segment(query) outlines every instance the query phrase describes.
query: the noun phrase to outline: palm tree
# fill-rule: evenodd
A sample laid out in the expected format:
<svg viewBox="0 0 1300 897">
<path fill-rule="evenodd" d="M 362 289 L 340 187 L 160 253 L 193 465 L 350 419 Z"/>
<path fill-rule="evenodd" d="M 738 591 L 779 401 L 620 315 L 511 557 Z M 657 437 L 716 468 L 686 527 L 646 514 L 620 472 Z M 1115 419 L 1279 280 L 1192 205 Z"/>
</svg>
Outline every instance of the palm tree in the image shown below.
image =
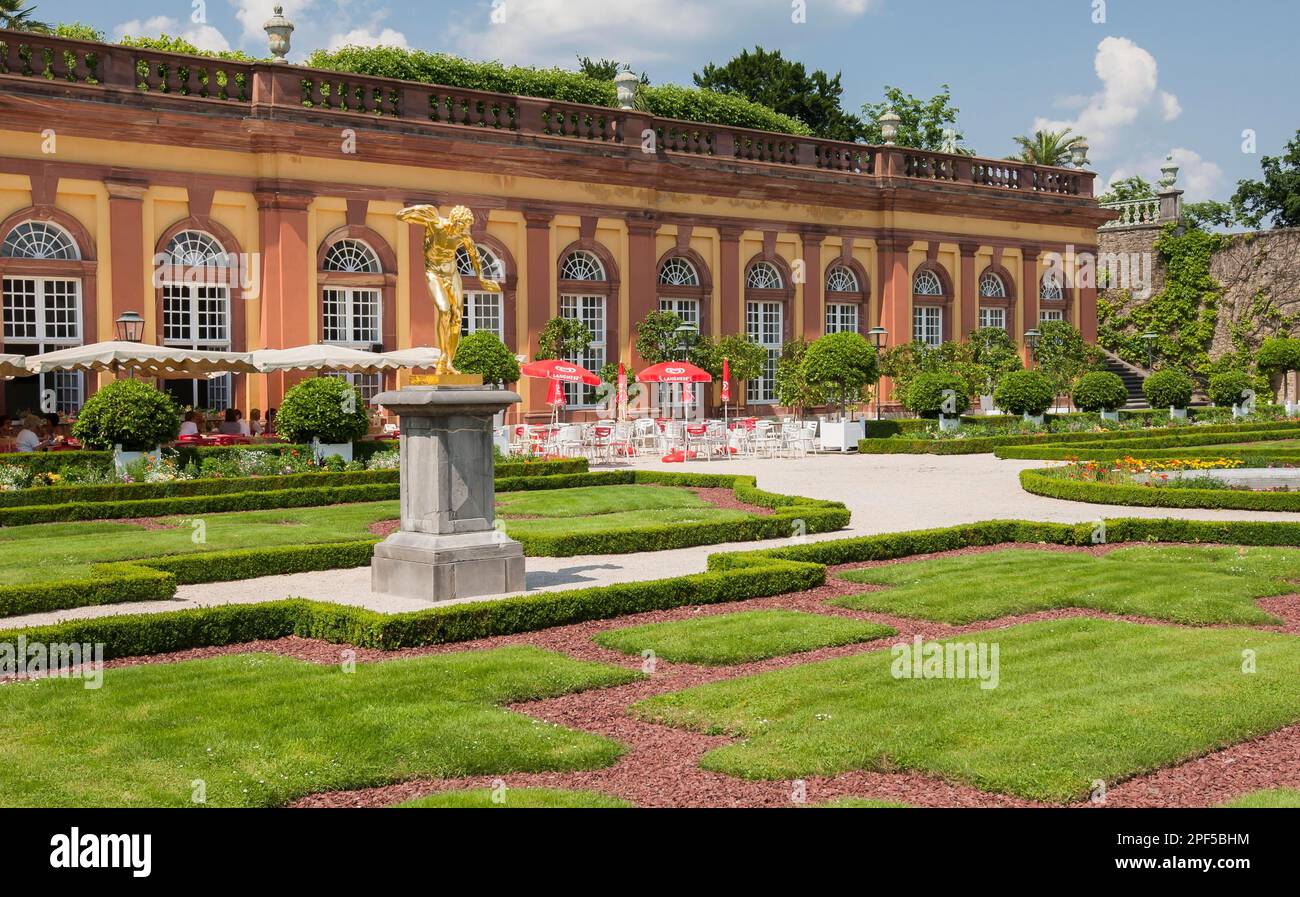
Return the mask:
<svg viewBox="0 0 1300 897">
<path fill-rule="evenodd" d="M 18 31 L 49 32 L 50 25 L 30 18 L 36 6 L 22 7 L 24 0 L 0 0 L 0 28 Z"/>
<path fill-rule="evenodd" d="M 1021 148 L 1019 154 L 1007 158 L 1032 164 L 1054 166 L 1063 166 L 1070 162 L 1072 146 L 1085 138 L 1081 135 L 1069 136 L 1071 128 L 1058 131 L 1037 130 L 1032 137 L 1016 136 L 1013 141 Z"/>
</svg>

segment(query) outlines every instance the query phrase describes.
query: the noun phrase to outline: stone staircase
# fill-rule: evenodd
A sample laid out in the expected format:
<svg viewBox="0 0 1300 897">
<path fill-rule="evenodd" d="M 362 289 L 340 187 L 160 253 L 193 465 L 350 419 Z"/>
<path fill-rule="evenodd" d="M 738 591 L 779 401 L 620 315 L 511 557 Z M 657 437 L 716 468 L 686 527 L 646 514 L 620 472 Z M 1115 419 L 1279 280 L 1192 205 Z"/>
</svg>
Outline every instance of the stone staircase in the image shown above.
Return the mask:
<svg viewBox="0 0 1300 897">
<path fill-rule="evenodd" d="M 1129 399 L 1124 407 L 1132 409 L 1149 407 L 1142 390 L 1142 384 L 1147 372 L 1122 360 L 1112 353 L 1105 351 L 1105 366 L 1108 371 L 1115 374 L 1121 378 L 1129 395 Z"/>
</svg>

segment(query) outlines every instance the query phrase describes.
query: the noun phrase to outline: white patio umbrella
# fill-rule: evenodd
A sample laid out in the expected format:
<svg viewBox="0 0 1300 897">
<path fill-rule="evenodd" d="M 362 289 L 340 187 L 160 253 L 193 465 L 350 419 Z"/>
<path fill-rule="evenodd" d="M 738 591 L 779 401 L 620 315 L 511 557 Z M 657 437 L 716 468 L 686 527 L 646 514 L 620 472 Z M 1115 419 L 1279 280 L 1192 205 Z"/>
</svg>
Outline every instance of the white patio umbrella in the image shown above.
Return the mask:
<svg viewBox="0 0 1300 897">
<path fill-rule="evenodd" d="M 106 341 L 44 353 L 26 358 L 26 371 L 35 374 L 57 371 L 128 371 L 142 375 L 169 378 L 196 378 L 215 373 L 254 373 L 258 370 L 247 353 L 198 350 L 122 341 Z"/>
<path fill-rule="evenodd" d="M 383 356 L 397 362 L 401 368 L 434 368 L 442 354 L 440 349 L 429 347 L 415 347 L 383 353 Z"/>
<path fill-rule="evenodd" d="M 375 373 L 407 366 L 382 354 L 374 353 L 349 347 L 325 344 L 314 344 L 284 349 L 261 349 L 251 352 L 253 364 L 262 372 L 302 370 L 335 371 L 354 373 Z"/>
<path fill-rule="evenodd" d="M 0 354 L 0 379 L 8 379 L 30 375 L 32 373 L 26 368 L 27 356 L 12 354 Z"/>
</svg>

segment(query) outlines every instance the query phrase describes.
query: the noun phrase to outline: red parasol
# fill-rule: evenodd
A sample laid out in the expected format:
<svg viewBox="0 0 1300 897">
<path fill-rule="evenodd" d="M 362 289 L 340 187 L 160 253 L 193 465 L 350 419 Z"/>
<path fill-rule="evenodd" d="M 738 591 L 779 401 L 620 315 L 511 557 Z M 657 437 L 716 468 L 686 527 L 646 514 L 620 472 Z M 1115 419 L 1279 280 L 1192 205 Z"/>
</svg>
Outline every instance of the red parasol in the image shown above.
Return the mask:
<svg viewBox="0 0 1300 897">
<path fill-rule="evenodd" d="M 689 383 L 712 382 L 712 376 L 707 372 L 687 362 L 664 362 L 650 367 L 637 374 L 637 381 L 645 383 Z"/>
<path fill-rule="evenodd" d="M 546 403 L 551 406 L 556 407 L 564 407 L 566 403 L 562 381 L 556 380 L 551 380 L 549 388 Z"/>
<path fill-rule="evenodd" d="M 543 378 L 564 383 L 581 383 L 592 386 L 600 386 L 601 380 L 598 376 L 580 365 L 570 362 L 558 360 L 531 361 L 521 366 L 521 373 L 525 376 Z"/>
<path fill-rule="evenodd" d="M 731 381 L 729 365 L 729 361 L 725 357 L 723 360 L 722 374 L 721 397 L 722 401 L 725 405 L 729 403 L 731 398 Z"/>
</svg>

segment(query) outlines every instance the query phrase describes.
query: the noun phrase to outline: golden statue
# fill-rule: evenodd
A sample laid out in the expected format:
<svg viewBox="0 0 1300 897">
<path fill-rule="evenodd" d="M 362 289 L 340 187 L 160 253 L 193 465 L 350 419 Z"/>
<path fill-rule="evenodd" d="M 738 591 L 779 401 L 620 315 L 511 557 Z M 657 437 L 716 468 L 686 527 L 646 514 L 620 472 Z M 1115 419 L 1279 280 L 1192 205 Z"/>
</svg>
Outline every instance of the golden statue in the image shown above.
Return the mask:
<svg viewBox="0 0 1300 897">
<path fill-rule="evenodd" d="M 444 220 L 433 205 L 416 205 L 400 209 L 397 213 L 399 220 L 425 226 L 424 247 L 426 277 L 438 312 L 437 333 L 441 353 L 435 369 L 435 376 L 446 378 L 459 374 L 453 365 L 461 334 L 464 293 L 456 252 L 463 247 L 483 289 L 492 292 L 501 292 L 500 284 L 485 277 L 476 245 L 470 233 L 474 219 L 471 210 L 463 206 L 455 206 Z"/>
</svg>

